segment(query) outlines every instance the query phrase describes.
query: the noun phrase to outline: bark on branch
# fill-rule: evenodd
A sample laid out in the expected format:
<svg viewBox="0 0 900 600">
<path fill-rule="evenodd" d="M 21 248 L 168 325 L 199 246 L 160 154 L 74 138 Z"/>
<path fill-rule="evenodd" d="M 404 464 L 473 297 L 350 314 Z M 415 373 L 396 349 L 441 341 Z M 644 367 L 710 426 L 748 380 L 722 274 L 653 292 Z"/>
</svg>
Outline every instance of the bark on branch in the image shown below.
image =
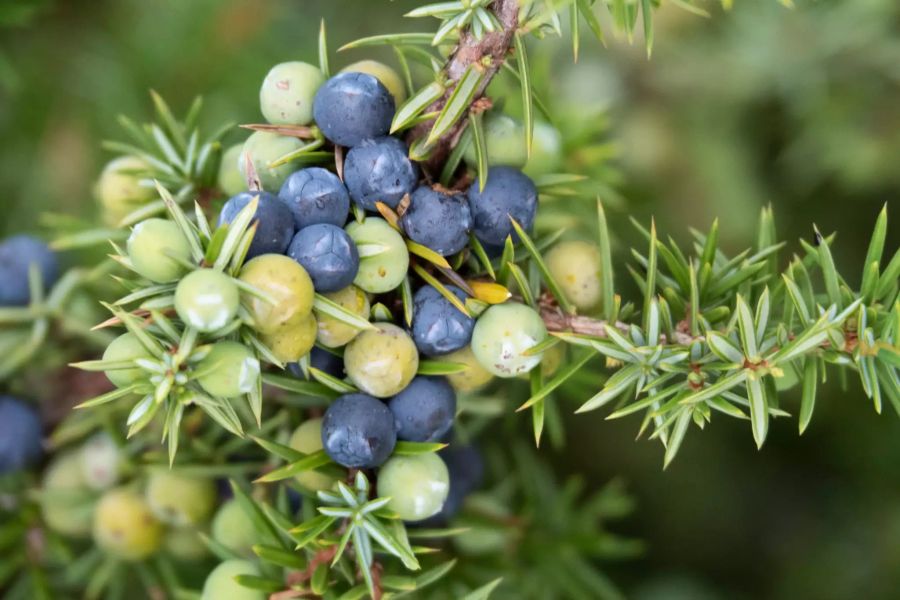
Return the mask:
<svg viewBox="0 0 900 600">
<path fill-rule="evenodd" d="M 549 332 L 567 332 L 604 338 L 608 337 L 606 329 L 609 322 L 584 316 L 566 314 L 556 306 L 541 305 L 541 316 Z M 672 343 L 687 345 L 691 343 L 694 339 L 690 334 L 679 330 L 674 333 Z M 625 334 L 629 331 L 629 325 L 622 322 L 616 322 L 614 327 Z M 661 344 L 670 343 L 665 336 L 661 336 Z"/>
<path fill-rule="evenodd" d="M 442 96 L 429 107 L 426 112 L 439 112 L 447 102 L 459 81 L 470 65 L 479 65 L 484 74 L 473 98 L 473 104 L 483 97 L 484 93 L 490 82 L 502 66 L 513 43 L 515 33 L 518 26 L 519 0 L 496 0 L 491 4 L 491 8 L 502 27 L 497 31 L 484 34 L 481 39 L 477 39 L 468 31 L 463 32 L 458 44 L 451 54 L 444 70 L 446 80 L 450 83 Z M 463 117 L 443 136 L 438 140 L 426 164 L 427 170 L 432 173 L 438 172 L 467 124 L 467 119 Z M 413 129 L 410 136 L 410 140 L 426 137 L 434 123 L 430 121 L 419 125 Z"/>
</svg>

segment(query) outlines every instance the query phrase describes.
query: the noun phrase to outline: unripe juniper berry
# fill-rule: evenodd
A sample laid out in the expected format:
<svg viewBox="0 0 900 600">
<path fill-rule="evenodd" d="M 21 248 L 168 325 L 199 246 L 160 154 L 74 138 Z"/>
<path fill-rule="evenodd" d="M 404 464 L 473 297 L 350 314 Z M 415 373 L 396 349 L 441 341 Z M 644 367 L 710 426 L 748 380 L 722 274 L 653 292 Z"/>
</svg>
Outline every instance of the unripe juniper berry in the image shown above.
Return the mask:
<svg viewBox="0 0 900 600">
<path fill-rule="evenodd" d="M 495 166 L 504 165 L 517 168 L 521 168 L 525 165 L 528 158 L 525 135 L 525 129 L 522 122 L 510 116 L 498 111 L 492 111 L 484 117 L 484 135 L 487 152 L 487 162 L 489 166 Z M 468 165 L 474 168 L 477 164 L 477 158 L 474 142 L 465 149 L 464 158 Z"/>
<path fill-rule="evenodd" d="M 277 359 L 285 363 L 297 362 L 311 350 L 316 340 L 317 324 L 314 316 L 310 314 L 303 318 L 298 324 L 288 327 L 281 328 L 278 332 L 261 336 L 261 340 L 272 352 Z"/>
<path fill-rule="evenodd" d="M 389 457 L 396 443 L 396 433 L 393 415 L 385 404 L 372 396 L 357 393 L 344 395 L 335 400 L 326 410 L 322 427 L 322 442 L 325 452 L 337 463 L 349 468 L 369 468 L 379 466 Z"/>
<path fill-rule="evenodd" d="M 394 456 L 378 472 L 378 496 L 383 497 L 390 497 L 387 507 L 405 521 L 419 521 L 435 515 L 441 510 L 449 491 L 449 477 L 447 469 L 441 458 L 435 452 L 410 456 Z"/>
<path fill-rule="evenodd" d="M 469 204 L 473 219 L 475 235 L 481 243 L 497 246 L 503 245 L 508 235 L 513 235 L 513 240 L 517 239 L 510 218 L 512 217 L 527 231 L 531 230 L 536 215 L 538 195 L 534 182 L 519 170 L 509 167 L 498 166 L 489 169 L 487 182 L 483 191 L 479 191 L 479 179 L 474 182 L 468 192 Z"/>
<path fill-rule="evenodd" d="M 156 283 L 165 283 L 178 280 L 187 270 L 183 262 L 191 263 L 193 259 L 189 242 L 175 222 L 161 218 L 151 218 L 136 224 L 132 229 L 126 245 L 128 257 L 133 268 L 139 275 Z"/>
<path fill-rule="evenodd" d="M 418 167 L 409 159 L 406 145 L 396 138 L 386 136 L 375 139 L 364 141 L 349 151 L 344 164 L 344 178 L 351 197 L 359 207 L 372 211 L 376 210 L 376 202 L 381 202 L 395 209 L 403 197 L 415 189 L 418 179 Z"/>
<path fill-rule="evenodd" d="M 383 398 L 394 396 L 404 389 L 412 380 L 418 368 L 419 358 L 415 344 L 406 331 L 391 323 L 374 323 L 374 329 L 363 330 L 346 348 L 344 354 L 345 370 L 351 381 L 361 390 L 376 397 Z"/>
<path fill-rule="evenodd" d="M 278 124 L 305 125 L 312 121 L 312 105 L 315 94 L 324 81 L 324 77 L 318 67 L 299 61 L 291 61 L 276 65 L 267 73 L 260 90 L 260 107 L 263 115 L 269 123 Z"/>
<path fill-rule="evenodd" d="M 338 291 L 350 285 L 356 276 L 359 268 L 359 255 L 355 244 L 348 234 L 341 228 L 330 224 L 316 224 L 303 229 L 295 235 L 289 246 L 288 255 L 306 269 L 312 279 L 315 290 L 322 293 Z"/>
<path fill-rule="evenodd" d="M 41 510 L 43 521 L 49 530 L 70 537 L 86 537 L 91 533 L 94 517 L 96 501 L 96 492 L 88 488 L 81 465 L 81 457 L 76 450 L 62 452 L 54 457 L 44 471 L 42 478 L 42 492 L 40 498 Z"/>
<path fill-rule="evenodd" d="M 230 277 L 217 270 L 204 268 L 193 271 L 183 278 L 176 287 L 174 302 L 176 313 L 185 324 L 207 333 L 215 331 L 225 326 L 236 316 L 239 306 L 239 294 L 238 287 Z"/>
<path fill-rule="evenodd" d="M 447 194 L 422 185 L 411 194 L 410 204 L 400 220 L 400 224 L 410 239 L 431 249 L 445 257 L 459 252 L 466 246 L 472 226 L 472 218 L 467 199 L 464 194 Z"/>
<path fill-rule="evenodd" d="M 430 356 L 446 354 L 467 346 L 472 336 L 475 320 L 461 312 L 434 287 L 427 285 L 419 289 L 414 296 L 413 308 L 412 335 L 417 347 L 421 353 Z M 447 285 L 447 289 L 463 302 L 466 298 L 465 292 L 454 286 Z"/>
<path fill-rule="evenodd" d="M 211 534 L 213 539 L 235 553 L 244 556 L 253 556 L 252 547 L 258 541 L 259 535 L 251 519 L 243 508 L 238 500 L 232 499 L 223 503 L 213 518 L 211 526 Z"/>
<path fill-rule="evenodd" d="M 314 102 L 314 119 L 326 137 L 335 144 L 351 147 L 358 145 L 363 141 L 384 135 L 389 131 L 395 108 L 394 100 L 387 88 L 374 76 L 357 72 L 339 73 L 327 81 L 317 92 Z"/>
<path fill-rule="evenodd" d="M 217 179 L 218 185 L 223 192 L 229 196 L 237 195 L 247 189 L 247 184 L 246 180 L 242 174 L 239 166 L 239 162 L 243 147 L 243 143 L 239 143 L 231 146 L 223 153 L 220 165 Z"/>
<path fill-rule="evenodd" d="M 29 281 L 30 264 L 37 264 L 44 290 L 49 290 L 57 280 L 59 271 L 57 257 L 43 241 L 27 235 L 17 235 L 0 242 L 0 281 L 4 282 L 0 289 L 0 306 L 14 306 L 27 305 L 31 300 Z"/>
<path fill-rule="evenodd" d="M 529 306 L 514 302 L 507 302 L 489 307 L 479 318 L 473 331 L 471 345 L 474 355 L 485 369 L 502 378 L 510 378 L 529 371 L 541 362 L 543 355 L 539 353 L 531 355 L 525 353 L 547 337 L 547 330 L 539 314 Z"/>
<path fill-rule="evenodd" d="M 42 453 L 42 431 L 40 418 L 36 410 L 29 405 L 15 398 L 8 396 L 0 396 L 0 475 L 17 471 L 37 461 Z"/>
<path fill-rule="evenodd" d="M 274 192 L 278 190 L 287 178 L 296 169 L 290 162 L 274 166 L 269 165 L 286 155 L 301 148 L 306 143 L 297 137 L 288 136 L 262 131 L 256 131 L 245 142 L 238 160 L 238 167 L 246 182 L 248 174 L 247 163 L 248 159 L 253 166 L 262 188 L 265 190 Z"/>
<path fill-rule="evenodd" d="M 257 196 L 259 200 L 253 222 L 257 224 L 256 232 L 246 256 L 247 260 L 263 254 L 283 254 L 288 246 L 295 232 L 294 221 L 291 211 L 287 205 L 268 192 L 260 191 L 256 192 L 244 192 L 230 198 L 224 205 L 219 216 L 218 225 L 228 224 L 232 223 L 242 209 Z"/>
<path fill-rule="evenodd" d="M 266 593 L 243 586 L 234 579 L 239 576 L 243 575 L 259 577 L 261 573 L 256 565 L 248 560 L 230 559 L 221 563 L 210 572 L 204 583 L 201 600 L 264 600 L 268 597 Z"/>
<path fill-rule="evenodd" d="M 133 561 L 143 560 L 157 551 L 162 544 L 164 529 L 161 523 L 155 518 L 145 500 L 135 492 L 126 488 L 118 488 L 105 493 L 96 508 L 93 532 L 95 543 L 101 548 L 117 558 Z"/>
<path fill-rule="evenodd" d="M 240 272 L 240 280 L 266 294 L 268 298 L 264 299 L 250 294 L 243 294 L 242 302 L 252 318 L 254 330 L 264 334 L 273 334 L 284 328 L 295 326 L 311 314 L 314 296 L 313 283 L 305 269 L 289 257 L 277 254 L 264 254 L 247 261 Z"/>
<path fill-rule="evenodd" d="M 360 333 L 359 329 L 321 311 L 315 311 L 318 326 L 317 341 L 321 344 L 330 348 L 335 348 L 343 346 L 350 342 Z M 368 319 L 370 311 L 370 304 L 367 294 L 356 286 L 352 285 L 336 292 L 325 294 L 328 299 L 359 316 Z"/>
<path fill-rule="evenodd" d="M 343 227 L 347 220 L 350 207 L 350 199 L 346 187 L 334 173 L 319 167 L 312 167 L 293 172 L 282 186 L 278 196 L 290 209 L 293 215 L 295 227 L 298 231 L 307 226 L 322 223 Z"/>
<path fill-rule="evenodd" d="M 386 250 L 377 254 L 361 258 L 359 272 L 354 282 L 356 286 L 367 292 L 375 294 L 385 293 L 394 289 L 402 283 L 407 274 L 409 265 L 409 254 L 404 238 L 383 219 L 375 217 L 368 217 L 361 223 L 353 220 L 345 229 L 357 245 L 371 244 L 383 246 Z"/>
<path fill-rule="evenodd" d="M 322 425 L 323 419 L 319 418 L 305 420 L 295 429 L 289 441 L 290 447 L 306 455 L 312 454 L 323 449 L 322 442 Z M 335 484 L 335 478 L 327 474 L 314 470 L 307 470 L 299 473 L 295 476 L 296 481 L 306 488 L 314 491 L 330 489 Z"/>
<path fill-rule="evenodd" d="M 398 439 L 417 442 L 434 442 L 442 438 L 452 427 L 456 412 L 456 394 L 446 379 L 439 377 L 418 376 L 402 391 L 389 401 L 389 407 L 394 416 Z"/>
</svg>

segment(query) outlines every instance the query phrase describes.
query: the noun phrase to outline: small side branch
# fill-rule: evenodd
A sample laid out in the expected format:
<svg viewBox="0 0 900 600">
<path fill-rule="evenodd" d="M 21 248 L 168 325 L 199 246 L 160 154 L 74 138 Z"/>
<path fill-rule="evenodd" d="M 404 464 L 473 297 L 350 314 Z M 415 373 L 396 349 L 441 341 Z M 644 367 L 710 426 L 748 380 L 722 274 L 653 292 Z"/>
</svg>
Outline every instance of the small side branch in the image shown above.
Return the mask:
<svg viewBox="0 0 900 600">
<path fill-rule="evenodd" d="M 450 84 L 444 94 L 428 108 L 426 112 L 440 112 L 447 102 L 460 79 L 471 65 L 477 65 L 482 69 L 484 74 L 473 98 L 473 104 L 481 99 L 490 82 L 502 66 L 513 43 L 515 33 L 518 26 L 519 0 L 495 0 L 490 7 L 502 26 L 498 31 L 486 33 L 479 40 L 467 30 L 463 32 L 457 46 L 450 56 L 444 69 L 445 78 Z M 462 118 L 443 136 L 437 141 L 426 164 L 430 172 L 439 171 L 467 123 L 467 119 Z M 410 139 L 426 138 L 434 122 L 430 121 L 413 128 Z"/>
</svg>

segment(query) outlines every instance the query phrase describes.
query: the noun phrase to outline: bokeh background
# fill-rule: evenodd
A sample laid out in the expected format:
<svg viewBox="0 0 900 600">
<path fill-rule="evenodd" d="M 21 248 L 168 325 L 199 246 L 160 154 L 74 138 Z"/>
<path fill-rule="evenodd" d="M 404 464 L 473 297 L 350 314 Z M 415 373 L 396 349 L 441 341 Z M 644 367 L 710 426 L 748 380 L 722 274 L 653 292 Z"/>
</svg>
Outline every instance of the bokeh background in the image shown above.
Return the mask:
<svg viewBox="0 0 900 600">
<path fill-rule="evenodd" d="M 541 75 L 540 88 L 571 126 L 604 131 L 591 167 L 625 199 L 610 205 L 610 220 L 618 241 L 616 262 L 624 279 L 628 243 L 638 241 L 627 216 L 646 222 L 653 215 L 661 231 L 686 241 L 689 227 L 704 228 L 718 216 L 725 246 L 737 250 L 751 244 L 758 210 L 772 203 L 780 233 L 795 250 L 797 237 L 811 237 L 814 222 L 825 232 L 838 231 L 835 258 L 845 272 L 858 274 L 875 216 L 885 202 L 893 212 L 887 247 L 892 253 L 900 239 L 900 3 L 895 0 L 800 1 L 792 11 L 772 0 L 739 0 L 728 15 L 709 1 L 711 18 L 701 18 L 667 5 L 657 13 L 653 58 L 648 61 L 642 43 L 610 38 L 606 49 L 584 33 L 577 65 L 565 40 L 534 44 L 531 57 Z M 647 542 L 641 558 L 605 566 L 630 597 L 641 599 L 772 598 L 897 598 L 900 590 L 900 422 L 889 407 L 878 417 L 853 381 L 845 390 L 835 381 L 819 399 L 815 419 L 802 439 L 796 435 L 796 421 L 777 421 L 762 452 L 755 449 L 747 424 L 719 419 L 703 433 L 691 432 L 675 463 L 664 473 L 659 445 L 633 439 L 639 421 L 605 422 L 600 414 L 566 419 L 566 446 L 542 449 L 561 474 L 582 473 L 591 488 L 621 476 L 638 505 L 635 515 L 614 529 Z M 150 118 L 149 88 L 159 91 L 180 113 L 197 93 L 204 95 L 208 130 L 224 122 L 259 122 L 257 88 L 271 64 L 291 59 L 314 60 L 319 18 L 326 18 L 332 47 L 361 36 L 423 27 L 399 16 L 421 2 L 357 0 L 0 0 L 0 229 L 40 232 L 40 213 L 50 210 L 88 216 L 95 210 L 90 186 L 108 156 L 100 148 L 101 139 L 120 138 L 116 115 Z M 355 51 L 331 56 L 336 67 L 367 57 L 390 59 L 390 53 Z M 785 409 L 796 410 L 798 398 L 790 394 Z M 589 204 L 572 203 L 575 218 Z"/>
</svg>

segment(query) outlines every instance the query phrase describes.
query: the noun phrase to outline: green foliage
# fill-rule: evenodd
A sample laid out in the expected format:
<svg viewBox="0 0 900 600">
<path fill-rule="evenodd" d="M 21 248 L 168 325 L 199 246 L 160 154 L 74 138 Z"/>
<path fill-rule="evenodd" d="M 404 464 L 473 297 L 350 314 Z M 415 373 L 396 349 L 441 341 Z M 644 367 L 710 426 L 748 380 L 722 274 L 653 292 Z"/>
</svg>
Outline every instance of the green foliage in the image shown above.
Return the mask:
<svg viewBox="0 0 900 600">
<path fill-rule="evenodd" d="M 518 409 L 529 410 L 535 443 L 564 444 L 562 399 L 593 385 L 576 413 L 612 406 L 608 420 L 643 412 L 639 433 L 663 443 L 665 467 L 675 458 L 692 423 L 702 429 L 718 413 L 749 421 L 757 447 L 765 441 L 771 418 L 787 417 L 781 384 L 793 374 L 800 391 L 799 430 L 808 427 L 822 383 L 831 375 L 857 374 L 862 391 L 880 413 L 885 396 L 900 415 L 900 297 L 900 251 L 886 259 L 887 208 L 878 218 L 857 286 L 836 269 L 833 239 L 816 231 L 782 270 L 772 209 L 762 211 L 756 247 L 730 256 L 720 243 L 717 222 L 686 248 L 634 222 L 648 249 L 631 251 L 634 295 L 613 265 L 614 237 L 606 209 L 622 202 L 614 189 L 619 177 L 607 169 L 606 119 L 568 124 L 554 116 L 551 90 L 542 89 L 528 52 L 530 40 L 561 34 L 567 17 L 574 56 L 578 59 L 582 24 L 602 42 L 609 27 L 633 40 L 640 24 L 648 56 L 654 44 L 652 1 L 526 2 L 511 30 L 494 12 L 507 2 L 472 0 L 429 4 L 406 16 L 438 18 L 437 32 L 378 35 L 351 42 L 341 49 L 389 45 L 398 57 L 411 94 L 392 122 L 392 132 L 407 131 L 413 158 L 429 160 L 449 138 L 448 156 L 434 173 L 448 187 L 466 180 L 461 160 L 467 145 L 475 145 L 476 174 L 485 185 L 488 161 L 483 122 L 487 86 L 499 73 L 517 86 L 528 151 L 533 153 L 538 119 L 556 120 L 569 145 L 565 152 L 594 158 L 572 161 L 590 173 L 550 173 L 534 177 L 544 204 L 537 234 L 529 235 L 513 220 L 519 246 L 511 238 L 493 260 L 473 236 L 470 252 L 446 259 L 407 239 L 406 244 L 415 261 L 393 307 L 374 305 L 375 320 L 411 321 L 411 276 L 430 284 L 465 314 L 474 315 L 513 296 L 540 311 L 554 336 L 528 352 L 567 351 L 563 366 L 551 374 L 534 368 L 527 383 L 528 398 Z M 390 499 L 376 497 L 366 472 L 338 468 L 322 450 L 306 454 L 285 445 L 297 410 L 316 411 L 355 386 L 300 361 L 301 376 L 264 372 L 240 403 L 207 394 L 199 383 L 211 343 L 222 340 L 242 341 L 259 361 L 284 367 L 255 332 L 245 308 L 222 330 L 205 335 L 173 318 L 175 283 L 154 284 L 134 277 L 117 279 L 127 294 L 107 304 L 113 317 L 101 325 L 122 327 L 137 338 L 150 358 L 77 362 L 87 371 L 140 370 L 136 382 L 94 398 L 53 434 L 57 445 L 68 443 L 101 426 L 117 431 L 123 419 L 127 427 L 126 446 L 143 460 L 134 469 L 168 464 L 198 476 L 233 476 L 232 491 L 260 539 L 252 549 L 261 574 L 239 576 L 240 585 L 263 592 L 340 598 L 381 597 L 488 598 L 494 591 L 526 597 L 623 597 L 598 566 L 599 561 L 633 557 L 643 544 L 611 533 L 606 524 L 629 514 L 633 505 L 618 482 L 590 493 L 576 477 L 560 485 L 549 466 L 527 446 L 502 439 L 490 445 L 495 487 L 470 497 L 460 518 L 446 529 L 409 528 L 384 508 Z M 124 226 L 165 211 L 190 243 L 192 257 L 185 269 L 213 268 L 235 279 L 254 232 L 251 223 L 256 204 L 246 207 L 232 225 L 213 230 L 200 203 L 186 214 L 188 201 L 213 197 L 224 128 L 201 143 L 197 127 L 199 101 L 179 122 L 159 95 L 152 94 L 158 123 L 141 126 L 122 118 L 130 143 L 107 143 L 107 149 L 143 158 L 152 168 L 136 175 L 157 181 L 160 197 L 122 220 Z M 603 301 L 594 313 L 578 314 L 543 257 L 572 222 L 571 203 L 593 204 L 598 194 L 596 232 L 601 259 Z M 174 597 L 195 597 L 174 575 L 170 558 L 127 567 L 93 549 L 70 566 L 62 580 L 86 588 L 89 596 L 117 593 L 134 572 L 147 590 L 162 588 Z M 87 275 L 73 270 L 50 292 L 33 287 L 31 307 L 0 310 L 0 323 L 31 326 L 29 342 L 0 362 L 0 378 L 30 360 L 54 322 L 65 320 L 70 291 L 115 264 L 108 261 Z M 504 418 L 504 438 L 517 424 L 504 403 L 511 386 L 461 397 L 457 437 L 467 441 Z M 323 151 L 324 139 L 314 127 L 247 125 L 251 129 L 300 137 L 309 143 L 269 164 L 341 161 L 341 154 Z M 73 248 L 111 239 L 117 265 L 129 269 L 129 258 L 118 248 L 122 231 L 79 229 L 71 224 L 58 245 Z M 477 45 L 504 35 L 504 47 L 452 72 L 452 43 Z M 318 294 L 314 309 L 356 329 L 372 328 L 371 322 Z M 335 490 L 312 493 L 294 479 L 309 470 L 325 471 L 340 480 Z M 419 375 L 458 374 L 466 365 L 437 359 L 420 362 Z M 16 543 L 39 518 L 0 527 L 1 542 Z M 16 589 L 53 588 L 42 569 L 31 569 Z M 399 442 L 397 455 L 440 451 L 445 445 Z M 330 70 L 324 22 L 318 40 L 320 69 Z M 206 537 L 210 551 L 222 560 L 236 553 Z M 146 439 L 149 433 L 168 442 L 166 458 Z M 429 73 L 415 90 L 409 62 Z M 446 288 L 451 282 L 472 296 L 463 302 Z M 263 293 L 235 280 L 242 293 L 266 299 Z M 380 205 L 384 219 L 395 226 L 398 214 Z M 607 371 L 602 381 L 593 375 L 602 358 Z M 304 498 L 299 509 L 290 504 L 293 493 Z M 692 2 L 678 2 L 686 10 L 700 11 Z M 260 473 L 252 485 L 243 477 Z"/>
</svg>

